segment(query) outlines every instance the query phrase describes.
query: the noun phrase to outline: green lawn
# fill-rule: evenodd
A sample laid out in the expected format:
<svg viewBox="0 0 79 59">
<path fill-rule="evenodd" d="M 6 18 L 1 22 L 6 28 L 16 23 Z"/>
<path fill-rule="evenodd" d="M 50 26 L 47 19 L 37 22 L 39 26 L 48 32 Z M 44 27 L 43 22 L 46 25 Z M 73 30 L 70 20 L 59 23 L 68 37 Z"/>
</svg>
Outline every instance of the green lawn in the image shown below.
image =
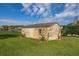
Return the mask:
<svg viewBox="0 0 79 59">
<path fill-rule="evenodd" d="M 23 38 L 19 35 L 21 34 L 17 32 L 0 32 L 0 55 L 3 56 L 57 56 L 55 55 L 60 56 L 64 56 L 62 55 L 69 56 L 76 56 L 74 55 L 79 56 L 79 37 L 63 37 L 63 40 L 57 40 L 49 41 L 47 45 L 44 41 L 37 42 L 36 40 L 35 40 L 27 38 Z"/>
</svg>

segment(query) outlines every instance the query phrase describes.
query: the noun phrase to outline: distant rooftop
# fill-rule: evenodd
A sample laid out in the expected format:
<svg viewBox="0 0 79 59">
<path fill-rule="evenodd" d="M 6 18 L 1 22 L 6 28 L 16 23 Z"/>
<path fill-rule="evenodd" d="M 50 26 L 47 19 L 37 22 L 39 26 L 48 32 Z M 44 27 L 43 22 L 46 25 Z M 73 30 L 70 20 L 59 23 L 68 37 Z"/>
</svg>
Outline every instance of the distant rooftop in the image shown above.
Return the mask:
<svg viewBox="0 0 79 59">
<path fill-rule="evenodd" d="M 58 24 L 55 22 L 51 23 L 42 23 L 30 25 L 24 26 L 26 28 L 32 28 L 43 27 L 48 27 L 54 24 Z"/>
</svg>

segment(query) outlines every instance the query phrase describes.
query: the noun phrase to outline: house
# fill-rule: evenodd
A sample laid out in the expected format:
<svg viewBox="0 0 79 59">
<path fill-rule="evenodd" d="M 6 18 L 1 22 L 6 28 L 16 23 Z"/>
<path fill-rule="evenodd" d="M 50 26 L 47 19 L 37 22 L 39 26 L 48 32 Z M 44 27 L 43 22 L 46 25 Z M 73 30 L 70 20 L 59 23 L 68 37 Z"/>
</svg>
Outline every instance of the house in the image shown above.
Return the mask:
<svg viewBox="0 0 79 59">
<path fill-rule="evenodd" d="M 1 26 L 0 30 L 3 31 L 9 31 L 13 32 L 20 31 L 23 26 L 24 25 L 4 25 L 2 26 Z"/>
<path fill-rule="evenodd" d="M 36 24 L 25 26 L 21 29 L 21 31 L 22 35 L 28 38 L 41 39 L 53 40 L 60 39 L 61 35 L 61 29 L 60 25 L 54 22 L 55 23 L 44 23 Z"/>
<path fill-rule="evenodd" d="M 2 31 L 3 26 L 2 28 L 0 25 L 0 31 Z"/>
</svg>

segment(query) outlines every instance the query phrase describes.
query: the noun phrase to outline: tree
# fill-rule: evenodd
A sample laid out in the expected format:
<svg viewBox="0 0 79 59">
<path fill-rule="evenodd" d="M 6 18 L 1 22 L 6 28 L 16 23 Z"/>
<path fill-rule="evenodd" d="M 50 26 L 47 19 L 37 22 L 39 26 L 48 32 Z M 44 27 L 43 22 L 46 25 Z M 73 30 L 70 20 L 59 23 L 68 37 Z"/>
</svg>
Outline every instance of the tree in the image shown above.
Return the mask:
<svg viewBox="0 0 79 59">
<path fill-rule="evenodd" d="M 67 26 L 63 26 L 62 33 L 63 35 L 72 34 L 70 35 L 76 34 L 74 35 L 79 35 L 79 26 L 73 25 L 65 25 Z"/>
</svg>

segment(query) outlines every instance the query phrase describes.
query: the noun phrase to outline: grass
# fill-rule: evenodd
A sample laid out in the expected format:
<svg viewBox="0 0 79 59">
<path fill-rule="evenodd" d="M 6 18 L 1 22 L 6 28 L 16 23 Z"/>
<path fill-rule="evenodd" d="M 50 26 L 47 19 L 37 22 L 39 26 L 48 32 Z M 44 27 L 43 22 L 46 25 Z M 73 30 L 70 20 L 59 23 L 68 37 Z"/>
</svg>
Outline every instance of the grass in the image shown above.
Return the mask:
<svg viewBox="0 0 79 59">
<path fill-rule="evenodd" d="M 0 32 L 0 55 L 3 56 L 79 56 L 79 37 L 63 37 L 63 40 L 57 40 L 49 41 L 47 45 L 44 41 L 37 42 L 36 40 L 35 40 L 28 38 L 24 38 L 20 36 L 20 33 L 16 32 Z"/>
</svg>

